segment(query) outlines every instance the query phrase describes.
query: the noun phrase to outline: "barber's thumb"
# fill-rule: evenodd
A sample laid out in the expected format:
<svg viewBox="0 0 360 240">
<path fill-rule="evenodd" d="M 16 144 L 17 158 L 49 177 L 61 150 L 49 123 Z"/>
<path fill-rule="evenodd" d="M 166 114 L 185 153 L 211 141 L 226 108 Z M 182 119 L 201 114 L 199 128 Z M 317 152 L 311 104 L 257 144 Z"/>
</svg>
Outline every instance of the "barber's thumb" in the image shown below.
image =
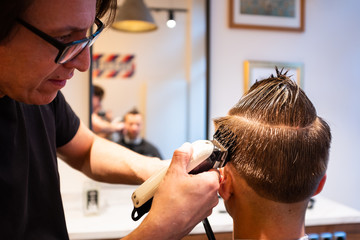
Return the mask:
<svg viewBox="0 0 360 240">
<path fill-rule="evenodd" d="M 189 142 L 185 142 L 183 145 L 174 152 L 170 168 L 178 168 L 182 170 L 180 171 L 186 171 L 187 166 L 191 158 L 193 151 L 191 144 Z"/>
</svg>

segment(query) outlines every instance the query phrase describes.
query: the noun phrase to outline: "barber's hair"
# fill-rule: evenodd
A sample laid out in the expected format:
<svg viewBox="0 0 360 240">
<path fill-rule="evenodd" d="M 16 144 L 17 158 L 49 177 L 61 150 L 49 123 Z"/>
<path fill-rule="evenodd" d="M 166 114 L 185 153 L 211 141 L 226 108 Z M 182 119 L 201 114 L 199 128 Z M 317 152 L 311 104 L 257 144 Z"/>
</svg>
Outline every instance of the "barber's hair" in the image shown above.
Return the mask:
<svg viewBox="0 0 360 240">
<path fill-rule="evenodd" d="M 2 0 L 0 3 L 0 22 L 3 24 L 0 24 L 0 43 L 10 38 L 10 35 L 16 24 L 16 19 L 21 18 L 31 4 L 37 0 Z M 117 0 L 97 0 L 96 7 L 96 17 L 101 18 L 107 16 L 106 24 L 109 25 L 114 19 L 116 11 Z"/>
<path fill-rule="evenodd" d="M 97 85 L 93 85 L 93 95 L 99 97 L 100 100 L 102 100 L 105 94 L 104 89 L 101 87 Z"/>
<path fill-rule="evenodd" d="M 216 127 L 224 127 L 230 130 L 237 136 L 230 152 L 230 163 L 235 167 L 237 171 L 256 192 L 262 197 L 279 202 L 290 203 L 302 201 L 312 196 L 315 192 L 320 181 L 325 174 L 327 168 L 331 138 L 330 127 L 322 118 L 318 117 L 314 106 L 300 87 L 284 73 L 276 68 L 277 77 L 272 75 L 268 78 L 261 81 L 257 81 L 250 89 L 229 112 L 228 116 L 220 118 L 214 120 Z"/>
<path fill-rule="evenodd" d="M 140 113 L 137 108 L 134 107 L 134 108 L 127 112 L 127 114 L 130 114 L 135 115 L 140 114 Z"/>
</svg>

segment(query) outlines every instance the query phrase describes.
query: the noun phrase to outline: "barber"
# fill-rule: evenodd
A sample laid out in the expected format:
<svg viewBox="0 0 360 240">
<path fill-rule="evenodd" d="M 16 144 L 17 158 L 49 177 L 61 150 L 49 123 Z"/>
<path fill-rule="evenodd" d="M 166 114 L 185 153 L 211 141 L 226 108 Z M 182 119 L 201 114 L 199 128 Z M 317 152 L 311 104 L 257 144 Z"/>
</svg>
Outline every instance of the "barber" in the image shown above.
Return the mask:
<svg viewBox="0 0 360 240">
<path fill-rule="evenodd" d="M 94 180 L 111 183 L 140 184 L 165 164 L 157 159 L 144 157 L 93 134 L 79 119 L 70 108 L 60 90 L 73 75 L 75 69 L 86 72 L 90 63 L 89 47 L 103 29 L 103 24 L 99 19 L 107 15 L 106 24 L 111 23 L 116 7 L 116 0 L 13 0 L 0 2 L 0 175 L 0 229 L 1 239 L 69 239 L 66 227 L 60 191 L 57 161 L 57 155 L 68 164 Z M 186 167 L 192 150 L 190 144 L 185 144 L 175 152 L 169 169 L 154 198 L 153 205 L 149 213 L 139 227 L 123 239 L 180 239 L 191 231 L 194 226 L 211 213 L 212 209 L 218 202 L 217 193 L 219 186 L 218 174 L 214 171 L 191 176 L 186 173 Z M 89 35 L 88 31 L 93 25 L 94 35 Z"/>
</svg>

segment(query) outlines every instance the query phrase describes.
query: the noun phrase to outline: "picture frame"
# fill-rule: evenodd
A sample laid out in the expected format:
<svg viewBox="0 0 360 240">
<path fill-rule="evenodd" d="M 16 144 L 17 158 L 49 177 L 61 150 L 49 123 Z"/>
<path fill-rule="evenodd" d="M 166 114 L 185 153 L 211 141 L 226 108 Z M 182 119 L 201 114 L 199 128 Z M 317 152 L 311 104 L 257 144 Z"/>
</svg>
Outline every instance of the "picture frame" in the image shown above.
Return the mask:
<svg viewBox="0 0 360 240">
<path fill-rule="evenodd" d="M 245 94 L 256 81 L 268 78 L 271 74 L 276 75 L 275 68 L 276 66 L 280 71 L 282 68 L 286 71 L 288 71 L 288 76 L 293 80 L 303 89 L 303 70 L 304 66 L 303 63 L 297 62 L 281 62 L 263 61 L 246 60 L 244 63 L 244 92 Z"/>
<path fill-rule="evenodd" d="M 269 1 L 261 0 L 257 1 L 249 0 L 229 0 L 229 27 L 232 28 L 257 29 L 268 30 L 293 31 L 304 32 L 305 12 L 305 0 L 273 0 Z"/>
</svg>

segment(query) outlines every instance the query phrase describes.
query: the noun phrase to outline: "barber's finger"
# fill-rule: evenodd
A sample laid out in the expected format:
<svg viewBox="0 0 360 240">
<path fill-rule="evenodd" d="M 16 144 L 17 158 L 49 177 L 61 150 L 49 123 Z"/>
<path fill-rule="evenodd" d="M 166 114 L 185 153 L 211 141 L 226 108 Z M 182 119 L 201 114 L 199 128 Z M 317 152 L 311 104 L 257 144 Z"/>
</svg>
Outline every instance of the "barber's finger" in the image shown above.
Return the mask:
<svg viewBox="0 0 360 240">
<path fill-rule="evenodd" d="M 187 172 L 186 169 L 187 166 L 190 160 L 193 151 L 192 147 L 190 143 L 186 142 L 181 147 L 174 151 L 174 152 L 170 166 L 169 170 L 170 169 L 178 169 L 183 172 Z"/>
<path fill-rule="evenodd" d="M 199 186 L 198 184 L 198 189 L 202 189 L 203 193 L 207 195 L 207 201 L 208 206 L 212 208 L 216 206 L 218 203 L 218 193 L 220 186 L 219 175 L 218 171 L 214 170 L 204 172 L 194 175 L 191 176 L 193 181 L 191 182 L 195 182 L 200 184 Z"/>
<path fill-rule="evenodd" d="M 217 173 L 218 178 L 219 182 L 220 183 L 221 183 L 221 179 L 222 179 L 220 171 L 217 169 L 211 169 L 208 171 Z"/>
<path fill-rule="evenodd" d="M 194 177 L 198 175 L 202 178 L 207 179 L 208 182 L 212 182 L 215 186 L 213 187 L 218 188 L 220 183 L 221 178 L 218 170 L 214 169 L 212 169 L 206 172 L 203 172 L 196 175 L 193 175 Z"/>
</svg>

